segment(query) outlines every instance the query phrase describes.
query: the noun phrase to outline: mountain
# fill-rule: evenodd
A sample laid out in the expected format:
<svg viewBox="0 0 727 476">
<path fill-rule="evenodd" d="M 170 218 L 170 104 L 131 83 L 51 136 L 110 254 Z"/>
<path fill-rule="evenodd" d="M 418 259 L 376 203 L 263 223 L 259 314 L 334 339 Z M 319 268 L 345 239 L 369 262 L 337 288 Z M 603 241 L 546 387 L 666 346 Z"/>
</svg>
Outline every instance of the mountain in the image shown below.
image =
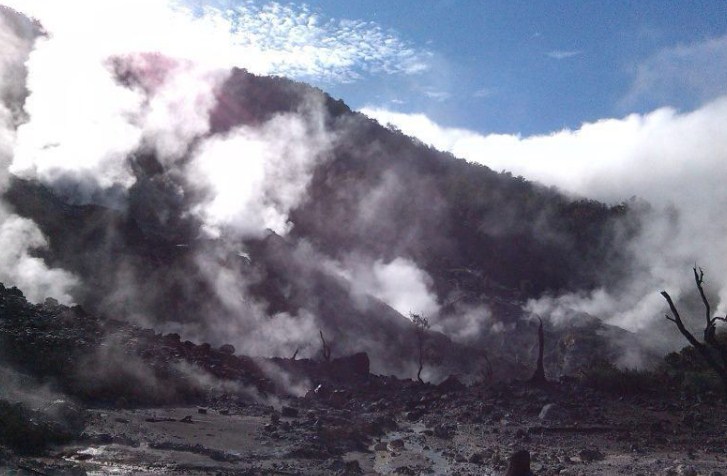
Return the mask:
<svg viewBox="0 0 727 476">
<path fill-rule="evenodd" d="M 319 330 L 334 344 L 334 353 L 369 352 L 373 371 L 412 376 L 416 366 L 412 325 L 390 298 L 395 285 L 412 281 L 435 308 L 428 316 L 434 328 L 431 362 L 438 362 L 442 372 L 473 371 L 482 363 L 470 357 L 484 351 L 509 359 L 520 351 L 506 350 L 514 335 L 535 331 L 521 321 L 525 300 L 553 293 L 588 291 L 618 279 L 630 259 L 628 241 L 638 230 L 638 216 L 625 205 L 610 206 L 576 197 L 442 153 L 358 113 L 314 87 L 282 78 L 260 77 L 235 68 L 214 91 L 215 104 L 209 111 L 207 132 L 190 144 L 186 153 L 173 164 L 147 143 L 123 159 L 134 183 L 127 189 L 84 195 L 88 184 L 68 178 L 51 182 L 13 176 L 3 197 L 16 213 L 37 223 L 49 246 L 34 252 L 50 266 L 65 269 L 80 279 L 72 297 L 93 314 L 138 323 L 216 345 L 231 342 L 245 354 L 273 356 L 315 355 L 319 347 Z M 315 161 L 301 163 L 294 181 L 286 175 L 301 143 L 293 141 L 274 157 L 279 166 L 265 169 L 272 178 L 259 202 L 284 212 L 285 230 L 251 231 L 233 223 L 210 234 L 210 222 L 199 207 L 208 202 L 215 186 L 203 186 L 207 177 L 194 174 L 202 165 L 191 166 L 204 145 L 254 131 L 274 129 L 266 141 L 288 143 L 287 133 L 298 123 L 325 143 Z M 115 66 L 118 81 L 129 88 L 143 89 L 148 68 L 164 68 L 163 57 L 146 58 L 144 75 L 119 59 Z M 230 160 L 248 161 L 248 149 L 233 150 Z M 377 282 L 381 270 L 394 273 L 392 279 Z M 295 122 L 278 124 L 286 117 L 296 117 Z"/>
</svg>

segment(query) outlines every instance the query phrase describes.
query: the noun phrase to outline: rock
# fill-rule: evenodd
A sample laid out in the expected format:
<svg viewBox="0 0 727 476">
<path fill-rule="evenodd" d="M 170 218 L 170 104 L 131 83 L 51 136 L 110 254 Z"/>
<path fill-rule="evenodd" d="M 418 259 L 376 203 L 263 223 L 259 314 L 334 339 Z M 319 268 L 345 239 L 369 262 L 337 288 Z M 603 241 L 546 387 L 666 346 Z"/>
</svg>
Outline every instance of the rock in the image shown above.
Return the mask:
<svg viewBox="0 0 727 476">
<path fill-rule="evenodd" d="M 584 449 L 579 452 L 579 456 L 581 460 L 585 463 L 589 463 L 602 460 L 606 457 L 603 453 L 596 449 L 590 448 L 592 449 Z"/>
<path fill-rule="evenodd" d="M 412 468 L 408 466 L 404 465 L 404 466 L 397 467 L 394 471 L 394 474 L 406 475 L 410 475 L 413 476 L 419 474 L 419 472 Z"/>
<path fill-rule="evenodd" d="M 335 474 L 343 476 L 351 475 L 364 474 L 360 466 L 358 461 L 354 460 L 336 463 L 335 465 L 338 470 Z M 337 469 L 332 467 L 331 469 Z"/>
<path fill-rule="evenodd" d="M 197 410 L 198 413 L 201 414 L 207 414 L 208 412 L 208 410 L 207 409 L 202 407 L 198 407 Z"/>
<path fill-rule="evenodd" d="M 532 473 L 530 469 L 530 453 L 526 450 L 519 450 L 511 455 L 506 473 L 506 476 L 532 476 Z"/>
<path fill-rule="evenodd" d="M 484 463 L 485 459 L 484 454 L 480 452 L 476 452 L 471 455 L 468 461 L 473 464 L 481 465 Z"/>
<path fill-rule="evenodd" d="M 424 414 L 424 411 L 420 410 L 413 410 L 409 412 L 408 411 L 405 417 L 409 422 L 415 422 L 419 420 Z"/>
<path fill-rule="evenodd" d="M 171 344 L 178 344 L 181 342 L 181 338 L 179 334 L 175 333 L 171 333 L 164 336 L 164 340 Z"/>
<path fill-rule="evenodd" d="M 283 406 L 281 412 L 282 416 L 288 418 L 297 418 L 299 415 L 299 410 L 295 408 L 287 406 Z"/>
<path fill-rule="evenodd" d="M 530 441 L 530 437 L 525 429 L 521 428 L 517 429 L 514 435 L 517 438 L 522 440 L 526 442 Z"/>
<path fill-rule="evenodd" d="M 397 439 L 390 441 L 388 444 L 388 448 L 393 451 L 401 451 L 404 447 L 404 441 L 401 439 Z"/>
<path fill-rule="evenodd" d="M 192 424 L 190 423 L 193 423 L 192 416 L 190 415 L 188 415 L 179 420 L 181 421 L 180 422 Z"/>
<path fill-rule="evenodd" d="M 443 381 L 435 387 L 441 392 L 460 392 L 466 390 L 467 387 L 454 375 L 450 375 Z"/>
<path fill-rule="evenodd" d="M 449 439 L 453 438 L 455 432 L 454 428 L 448 425 L 437 425 L 434 429 L 434 436 L 444 439 Z"/>
<path fill-rule="evenodd" d="M 698 476 L 698 472 L 693 466 L 683 465 L 679 465 L 677 468 L 677 472 L 678 476 Z"/>
<path fill-rule="evenodd" d="M 236 350 L 235 347 L 230 344 L 223 344 L 219 349 L 220 352 L 224 354 L 230 355 L 234 355 Z"/>
<path fill-rule="evenodd" d="M 350 378 L 352 376 L 364 376 L 369 374 L 370 366 L 370 362 L 368 356 L 365 352 L 360 352 L 349 356 L 333 359 L 330 365 L 333 372 L 344 379 Z"/>
<path fill-rule="evenodd" d="M 69 442 L 81 436 L 83 428 L 84 416 L 76 407 L 62 400 L 52 402 L 44 412 L 29 409 L 21 403 L 11 403 L 5 400 L 0 400 L 0 444 L 6 445 L 23 454 L 32 454 L 42 452 L 48 445 Z"/>
<path fill-rule="evenodd" d="M 664 474 L 667 476 L 699 476 L 697 470 L 692 466 L 681 464 L 674 467 L 670 467 L 666 469 Z"/>
</svg>

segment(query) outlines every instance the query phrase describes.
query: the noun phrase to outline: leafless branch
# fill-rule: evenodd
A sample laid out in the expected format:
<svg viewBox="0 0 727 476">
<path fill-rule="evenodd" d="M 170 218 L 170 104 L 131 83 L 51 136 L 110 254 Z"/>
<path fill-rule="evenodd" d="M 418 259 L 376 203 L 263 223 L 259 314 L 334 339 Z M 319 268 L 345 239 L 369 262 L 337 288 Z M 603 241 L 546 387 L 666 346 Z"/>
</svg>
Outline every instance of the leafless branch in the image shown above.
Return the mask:
<svg viewBox="0 0 727 476">
<path fill-rule="evenodd" d="M 329 362 L 331 358 L 331 346 L 328 344 L 323 335 L 322 330 L 319 330 L 320 337 L 322 344 L 322 353 L 323 357 L 326 362 Z"/>
<path fill-rule="evenodd" d="M 696 285 L 698 289 L 705 309 L 706 325 L 704 331 L 704 343 L 700 342 L 686 327 L 673 301 L 670 296 L 666 291 L 662 291 L 661 294 L 667 302 L 670 308 L 672 316 L 666 315 L 666 319 L 674 323 L 680 332 L 687 340 L 700 354 L 711 369 L 717 373 L 721 380 L 725 391 L 725 398 L 727 398 L 727 347 L 720 342 L 716 337 L 716 323 L 718 320 L 727 322 L 727 317 L 711 317 L 711 308 L 703 288 L 704 280 L 704 273 L 702 269 L 695 266 L 693 272 Z M 721 363 L 717 359 L 715 353 L 719 356 Z"/>
</svg>

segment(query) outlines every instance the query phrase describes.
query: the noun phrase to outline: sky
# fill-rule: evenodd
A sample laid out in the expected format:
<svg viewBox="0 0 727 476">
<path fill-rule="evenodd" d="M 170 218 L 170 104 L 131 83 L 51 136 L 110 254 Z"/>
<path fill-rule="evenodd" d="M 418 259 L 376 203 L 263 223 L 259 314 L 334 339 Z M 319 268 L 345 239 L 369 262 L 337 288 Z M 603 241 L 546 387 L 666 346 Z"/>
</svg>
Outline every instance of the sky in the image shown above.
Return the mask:
<svg viewBox="0 0 727 476">
<path fill-rule="evenodd" d="M 652 0 L 636 2 L 614 1 L 480 1 L 431 0 L 426 2 L 369 0 L 361 2 L 342 2 L 335 0 L 315 0 L 308 2 L 309 8 L 321 21 L 347 19 L 369 24 L 389 33 L 417 55 L 424 68 L 409 74 L 363 73 L 358 81 L 342 82 L 312 78 L 308 79 L 355 107 L 380 107 L 399 112 L 423 113 L 442 126 L 466 128 L 486 133 L 542 134 L 606 117 L 622 116 L 632 112 L 643 113 L 664 105 L 687 111 L 709 99 L 727 91 L 727 1 L 684 2 Z"/>
<path fill-rule="evenodd" d="M 95 27 L 116 19 L 112 27 L 125 44 L 136 41 L 145 48 L 172 49 L 173 54 L 240 66 L 262 74 L 277 74 L 312 83 L 356 109 L 381 109 L 392 112 L 424 114 L 440 126 L 472 130 L 482 134 L 513 134 L 527 136 L 580 127 L 584 123 L 636 113 L 646 113 L 664 106 L 687 112 L 727 92 L 727 1 L 567 1 L 411 0 L 343 2 L 336 0 L 310 0 L 306 2 L 271 2 L 267 0 L 152 0 L 144 3 L 139 0 L 94 2 L 89 0 L 6 0 L 6 4 L 44 19 L 44 23 L 77 23 L 74 28 L 91 33 Z M 169 10 L 177 11 L 176 22 L 163 17 Z M 82 16 L 67 13 L 80 10 Z"/>
</svg>

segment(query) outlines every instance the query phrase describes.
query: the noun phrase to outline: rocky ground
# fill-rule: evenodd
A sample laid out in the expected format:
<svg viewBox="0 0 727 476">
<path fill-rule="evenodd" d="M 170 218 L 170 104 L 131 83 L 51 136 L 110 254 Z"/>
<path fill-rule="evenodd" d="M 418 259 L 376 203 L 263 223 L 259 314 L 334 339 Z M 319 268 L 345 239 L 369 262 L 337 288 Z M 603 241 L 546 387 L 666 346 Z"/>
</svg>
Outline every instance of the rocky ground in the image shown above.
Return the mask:
<svg viewBox="0 0 727 476">
<path fill-rule="evenodd" d="M 555 384 L 541 389 L 515 383 L 488 388 L 481 386 L 465 388 L 453 378 L 437 386 L 370 375 L 355 386 L 320 387 L 302 398 L 272 399 L 268 403 L 253 402 L 245 398 L 224 398 L 203 407 L 175 406 L 144 408 L 88 408 L 85 427 L 78 437 L 65 443 L 52 445 L 41 455 L 23 456 L 6 449 L 0 457 L 0 469 L 17 474 L 316 474 L 503 474 L 510 454 L 521 447 L 530 451 L 536 475 L 566 474 L 571 475 L 617 474 L 714 475 L 726 473 L 727 453 L 724 436 L 727 425 L 727 409 L 723 404 L 697 403 L 673 403 L 670 398 L 616 397 L 569 384 Z"/>
<path fill-rule="evenodd" d="M 436 385 L 370 374 L 367 354 L 358 354 L 325 362 L 306 359 L 255 359 L 238 355 L 230 345 L 217 348 L 181 340 L 176 334 L 161 335 L 110 319 L 98 319 L 77 308 L 68 308 L 51 301 L 38 305 L 29 304 L 17 289 L 0 288 L 0 341 L 2 352 L 0 399 L 0 473 L 9 474 L 504 474 L 509 456 L 518 449 L 529 450 L 535 475 L 608 475 L 613 474 L 708 475 L 727 474 L 727 406 L 713 395 L 700 399 L 683 397 L 665 384 L 625 394 L 603 385 L 596 388 L 586 379 L 571 379 L 538 386 L 518 381 L 478 383 L 466 386 L 453 376 Z"/>
</svg>

